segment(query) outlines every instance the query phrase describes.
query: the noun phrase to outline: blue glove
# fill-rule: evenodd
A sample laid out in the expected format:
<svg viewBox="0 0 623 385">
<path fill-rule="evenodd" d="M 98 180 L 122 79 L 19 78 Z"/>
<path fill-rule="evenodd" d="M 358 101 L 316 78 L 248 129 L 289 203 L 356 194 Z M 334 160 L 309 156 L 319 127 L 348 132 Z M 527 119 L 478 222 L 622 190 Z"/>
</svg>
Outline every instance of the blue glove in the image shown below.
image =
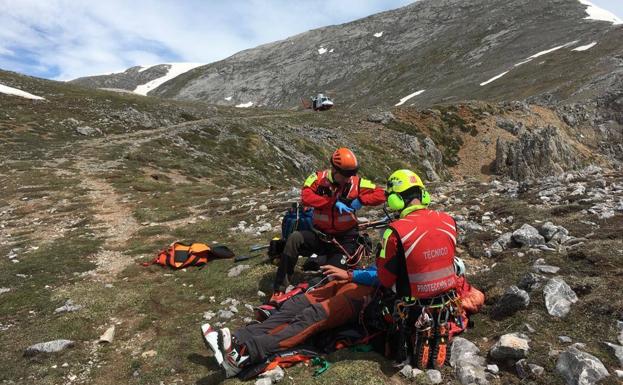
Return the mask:
<svg viewBox="0 0 623 385">
<path fill-rule="evenodd" d="M 350 207 L 354 210 L 356 211 L 362 208 L 363 206 L 363 205 L 359 199 L 357 198 L 351 202 Z"/>
<path fill-rule="evenodd" d="M 338 210 L 340 214 L 348 213 L 352 213 L 354 210 L 350 207 L 344 203 L 340 201 L 337 201 L 335 204 L 336 209 Z"/>
</svg>

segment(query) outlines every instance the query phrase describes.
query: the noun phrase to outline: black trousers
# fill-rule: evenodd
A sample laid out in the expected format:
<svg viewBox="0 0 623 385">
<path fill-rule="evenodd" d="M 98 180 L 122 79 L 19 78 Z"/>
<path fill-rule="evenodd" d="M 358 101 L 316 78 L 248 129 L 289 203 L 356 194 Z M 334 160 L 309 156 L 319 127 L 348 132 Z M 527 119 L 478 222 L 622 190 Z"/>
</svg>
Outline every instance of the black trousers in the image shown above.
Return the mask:
<svg viewBox="0 0 623 385">
<path fill-rule="evenodd" d="M 293 232 L 287 239 L 285 247 L 280 259 L 279 265 L 273 287 L 277 291 L 283 291 L 286 277 L 293 274 L 299 255 L 306 257 L 316 254 L 318 257 L 315 263 L 319 266 L 328 264 L 340 267 L 345 267 L 342 262 L 343 256 L 343 251 L 339 249 L 336 245 L 320 238 L 319 233 L 312 231 L 305 230 Z M 351 255 L 356 250 L 358 233 L 355 229 L 348 232 L 334 236 L 337 242 Z"/>
</svg>

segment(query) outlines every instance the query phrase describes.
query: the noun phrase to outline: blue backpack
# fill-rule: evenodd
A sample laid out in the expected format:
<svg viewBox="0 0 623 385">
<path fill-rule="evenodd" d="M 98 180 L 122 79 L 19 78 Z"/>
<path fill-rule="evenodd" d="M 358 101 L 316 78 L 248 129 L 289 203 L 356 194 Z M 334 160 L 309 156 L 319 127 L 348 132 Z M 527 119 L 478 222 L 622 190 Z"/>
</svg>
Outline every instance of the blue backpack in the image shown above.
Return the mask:
<svg viewBox="0 0 623 385">
<path fill-rule="evenodd" d="M 313 230 L 313 208 L 306 208 L 298 202 L 292 204 L 292 206 L 285 214 L 282 221 L 282 240 L 286 240 L 290 234 L 296 231 L 309 230 Z"/>
</svg>

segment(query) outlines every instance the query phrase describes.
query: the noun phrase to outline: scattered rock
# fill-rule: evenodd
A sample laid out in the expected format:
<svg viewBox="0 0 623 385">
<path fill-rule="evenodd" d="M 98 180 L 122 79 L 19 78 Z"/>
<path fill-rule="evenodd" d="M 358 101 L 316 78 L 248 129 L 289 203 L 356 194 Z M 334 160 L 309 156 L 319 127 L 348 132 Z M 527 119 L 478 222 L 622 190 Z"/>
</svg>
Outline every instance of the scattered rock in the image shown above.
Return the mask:
<svg viewBox="0 0 623 385">
<path fill-rule="evenodd" d="M 622 345 L 623 345 L 623 321 L 617 321 L 617 328 L 619 332 L 618 338 L 618 342 Z"/>
<path fill-rule="evenodd" d="M 439 384 L 443 381 L 442 376 L 440 371 L 436 370 L 428 370 L 427 369 L 426 374 L 429 380 L 432 384 Z"/>
<path fill-rule="evenodd" d="M 529 368 L 532 374 L 537 377 L 541 376 L 544 372 L 546 370 L 542 367 L 538 365 L 534 364 L 528 364 Z"/>
<path fill-rule="evenodd" d="M 205 313 L 204 311 L 203 318 L 206 320 L 211 320 L 215 315 L 216 317 L 216 313 L 211 311 L 206 311 Z"/>
<path fill-rule="evenodd" d="M 101 130 L 98 128 L 93 128 L 89 126 L 80 126 L 75 129 L 77 133 L 78 133 L 85 136 L 90 136 L 98 134 L 102 134 Z"/>
<path fill-rule="evenodd" d="M 526 359 L 522 359 L 516 362 L 515 367 L 517 373 L 520 378 L 539 377 L 544 373 L 544 368 L 538 365 L 534 364 L 528 363 Z"/>
<path fill-rule="evenodd" d="M 258 378 L 255 383 L 255 385 L 272 385 L 272 380 L 268 378 Z"/>
<path fill-rule="evenodd" d="M 0 287 L 0 294 L 3 294 L 8 292 L 12 290 L 10 288 L 6 288 L 2 287 L 1 289 Z"/>
<path fill-rule="evenodd" d="M 156 356 L 157 355 L 157 351 L 153 350 L 149 350 L 144 352 L 140 355 L 144 358 L 151 358 Z"/>
<path fill-rule="evenodd" d="M 529 350 L 529 340 L 527 336 L 520 333 L 512 333 L 501 336 L 499 341 L 493 346 L 490 352 L 490 356 L 494 359 L 501 362 L 510 361 L 516 361 L 526 357 Z"/>
<path fill-rule="evenodd" d="M 457 220 L 456 222 L 457 226 L 461 231 L 466 232 L 481 232 L 485 230 L 481 225 L 473 221 L 467 220 Z"/>
<path fill-rule="evenodd" d="M 536 331 L 531 325 L 526 323 L 525 325 L 524 323 L 524 326 L 527 332 L 532 333 L 534 333 Z"/>
<path fill-rule="evenodd" d="M 562 318 L 567 315 L 570 310 L 570 305 L 578 301 L 577 295 L 575 293 L 566 283 L 561 277 L 554 277 L 548 281 L 543 290 L 545 299 L 545 303 L 547 310 L 550 315 Z"/>
<path fill-rule="evenodd" d="M 488 364 L 486 370 L 489 372 L 493 374 L 498 374 L 499 372 L 499 367 L 497 365 L 493 364 Z"/>
<path fill-rule="evenodd" d="M 546 243 L 542 235 L 540 235 L 537 229 L 532 226 L 528 224 L 524 224 L 520 229 L 516 230 L 512 233 L 512 240 L 521 246 L 525 246 L 530 247 Z"/>
<path fill-rule="evenodd" d="M 284 378 L 285 374 L 284 370 L 281 367 L 277 366 L 277 367 L 271 370 L 265 372 L 259 375 L 259 377 L 263 378 L 268 379 L 274 384 L 279 382 Z"/>
<path fill-rule="evenodd" d="M 561 243 L 566 242 L 569 238 L 569 231 L 565 228 L 561 226 L 557 226 L 550 222 L 546 222 L 541 226 L 540 230 L 540 234 L 544 237 L 546 242 L 552 242 Z"/>
<path fill-rule="evenodd" d="M 257 296 L 261 298 L 262 298 L 266 297 L 266 293 L 262 292 L 264 291 L 259 291 L 258 289 Z"/>
<path fill-rule="evenodd" d="M 531 273 L 526 273 L 522 278 L 518 284 L 518 287 L 529 292 L 539 288 L 542 285 L 543 277 L 537 274 Z"/>
<path fill-rule="evenodd" d="M 534 264 L 536 265 L 533 265 L 533 271 L 548 274 L 557 274 L 560 269 L 559 267 L 555 266 L 538 264 Z"/>
<path fill-rule="evenodd" d="M 479 355 L 480 351 L 476 345 L 462 337 L 455 337 L 452 342 L 450 361 L 451 366 L 455 368 L 455 373 L 461 384 L 466 385 L 470 384 L 485 385 L 489 384 L 485 371 L 485 359 Z"/>
<path fill-rule="evenodd" d="M 559 336 L 558 338 L 561 343 L 572 343 L 572 339 L 570 337 L 566 336 Z"/>
<path fill-rule="evenodd" d="M 252 267 L 249 265 L 237 265 L 229 270 L 227 274 L 228 277 L 236 277 L 240 275 L 243 271 L 248 269 Z"/>
<path fill-rule="evenodd" d="M 227 319 L 231 319 L 234 315 L 234 314 L 232 311 L 228 310 L 219 310 L 218 314 L 219 318 Z"/>
<path fill-rule="evenodd" d="M 594 384 L 609 375 L 609 374 L 602 362 L 595 357 L 587 353 L 572 347 L 559 355 L 556 365 L 556 369 L 565 380 L 568 385 L 587 385 Z"/>
<path fill-rule="evenodd" d="M 616 370 L 615 373 L 617 377 L 617 378 L 622 379 L 623 379 L 623 370 Z"/>
<path fill-rule="evenodd" d="M 612 352 L 619 361 L 621 367 L 622 366 L 623 368 L 623 346 L 618 345 L 607 342 L 605 342 L 605 345 L 609 347 Z"/>
<path fill-rule="evenodd" d="M 400 372 L 405 378 L 409 379 L 413 379 L 424 371 L 420 370 L 421 369 L 413 368 L 409 365 L 405 365 L 400 371 Z"/>
<path fill-rule="evenodd" d="M 512 237 L 513 233 L 509 232 L 503 234 L 495 241 L 494 242 L 491 247 L 491 251 L 495 254 L 498 254 L 507 249 L 511 248 L 513 245 L 513 239 Z"/>
<path fill-rule="evenodd" d="M 98 341 L 100 343 L 110 343 L 113 341 L 115 333 L 115 325 L 114 325 L 110 327 L 100 336 L 100 337 Z"/>
<path fill-rule="evenodd" d="M 62 339 L 35 344 L 29 347 L 25 351 L 23 355 L 29 357 L 34 356 L 40 353 L 54 353 L 59 352 L 67 348 L 74 346 L 74 341 Z"/>
<path fill-rule="evenodd" d="M 492 317 L 498 319 L 510 316 L 520 310 L 526 309 L 530 302 L 530 295 L 525 291 L 520 289 L 516 286 L 510 286 L 503 295 L 497 302 L 492 310 Z"/>
<path fill-rule="evenodd" d="M 372 113 L 368 115 L 367 119 L 369 122 L 376 123 L 387 124 L 395 120 L 395 116 L 391 112 L 387 111 L 384 112 Z"/>
<path fill-rule="evenodd" d="M 75 305 L 72 300 L 71 301 L 70 299 L 66 301 L 64 305 L 60 307 L 55 309 L 54 313 L 73 312 L 82 309 L 82 305 Z"/>
</svg>

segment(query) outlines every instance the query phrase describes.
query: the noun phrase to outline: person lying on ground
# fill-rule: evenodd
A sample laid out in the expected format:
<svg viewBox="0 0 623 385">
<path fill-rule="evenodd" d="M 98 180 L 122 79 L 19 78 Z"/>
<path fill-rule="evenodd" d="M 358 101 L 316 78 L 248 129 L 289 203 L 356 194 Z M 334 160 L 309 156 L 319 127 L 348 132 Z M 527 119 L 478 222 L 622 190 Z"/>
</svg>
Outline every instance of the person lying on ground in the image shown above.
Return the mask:
<svg viewBox="0 0 623 385">
<path fill-rule="evenodd" d="M 249 325 L 232 332 L 227 328 L 215 330 L 207 323 L 200 326 L 204 342 L 213 353 L 216 360 L 224 368 L 227 378 L 237 375 L 244 367 L 262 362 L 276 353 L 296 347 L 314 334 L 356 321 L 366 302 L 375 290 L 373 286 L 366 285 L 366 283 L 374 282 L 366 270 L 356 270 L 351 272 L 341 271 L 335 275 L 339 277 L 320 287 L 289 299 L 283 303 L 279 309 L 263 322 Z M 326 276 L 336 272 L 325 267 Z"/>
<path fill-rule="evenodd" d="M 313 224 L 315 229 L 322 233 L 335 237 L 336 241 L 345 249 L 347 253 L 352 254 L 357 246 L 356 241 L 358 237 L 357 221 L 353 213 L 364 206 L 375 206 L 383 204 L 385 200 L 384 190 L 368 180 L 357 176 L 359 164 L 353 152 L 346 148 L 339 148 L 333 154 L 330 160 L 331 169 L 315 172 L 306 179 L 301 194 L 302 204 L 307 207 L 314 207 Z M 289 235 L 280 259 L 273 286 L 275 297 L 279 297 L 285 290 L 291 280 L 299 254 L 308 257 L 313 254 L 329 257 L 320 265 L 329 264 L 344 267 L 342 261 L 342 251 L 337 249 L 335 245 L 321 239 L 317 231 L 306 230 L 296 231 Z"/>
</svg>

